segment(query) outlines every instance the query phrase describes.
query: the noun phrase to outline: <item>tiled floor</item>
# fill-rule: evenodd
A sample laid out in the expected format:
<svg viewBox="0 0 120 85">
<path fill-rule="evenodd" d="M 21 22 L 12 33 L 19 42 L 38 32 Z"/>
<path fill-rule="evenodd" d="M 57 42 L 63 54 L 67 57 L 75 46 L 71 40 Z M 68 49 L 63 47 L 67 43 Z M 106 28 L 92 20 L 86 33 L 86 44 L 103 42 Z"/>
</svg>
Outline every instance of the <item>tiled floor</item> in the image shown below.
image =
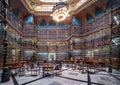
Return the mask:
<svg viewBox="0 0 120 85">
<path fill-rule="evenodd" d="M 20 76 L 22 77 L 17 76 L 15 77 L 19 85 L 87 85 L 88 80 L 88 76 L 87 73 L 82 74 L 82 73 L 77 70 L 67 69 L 68 70 L 64 70 L 62 73 L 62 75 L 56 76 L 52 76 L 43 78 L 42 75 L 42 73 L 39 74 L 41 75 L 35 76 L 31 76 L 29 72 L 26 73 L 25 76 Z M 120 71 L 113 70 L 113 73 L 110 74 L 104 71 L 105 72 L 101 71 L 94 74 L 90 74 L 90 78 L 92 85 L 120 85 Z M 11 77 L 10 81 L 4 83 L 0 83 L 0 85 L 14 85 L 13 82 L 12 78 Z M 64 69 L 66 69 L 65 67 Z"/>
</svg>

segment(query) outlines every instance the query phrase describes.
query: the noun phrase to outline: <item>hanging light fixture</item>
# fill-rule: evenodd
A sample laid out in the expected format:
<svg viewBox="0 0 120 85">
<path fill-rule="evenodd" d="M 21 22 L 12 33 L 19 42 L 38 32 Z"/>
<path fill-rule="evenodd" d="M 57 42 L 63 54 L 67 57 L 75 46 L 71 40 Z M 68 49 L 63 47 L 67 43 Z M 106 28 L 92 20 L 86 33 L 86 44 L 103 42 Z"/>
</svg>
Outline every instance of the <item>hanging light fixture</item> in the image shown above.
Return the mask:
<svg viewBox="0 0 120 85">
<path fill-rule="evenodd" d="M 57 3 L 56 4 L 53 8 L 52 11 L 53 13 L 50 15 L 54 18 L 52 19 L 56 21 L 56 22 L 60 22 L 66 19 L 69 15 L 69 5 L 66 3 L 62 1 Z"/>
</svg>

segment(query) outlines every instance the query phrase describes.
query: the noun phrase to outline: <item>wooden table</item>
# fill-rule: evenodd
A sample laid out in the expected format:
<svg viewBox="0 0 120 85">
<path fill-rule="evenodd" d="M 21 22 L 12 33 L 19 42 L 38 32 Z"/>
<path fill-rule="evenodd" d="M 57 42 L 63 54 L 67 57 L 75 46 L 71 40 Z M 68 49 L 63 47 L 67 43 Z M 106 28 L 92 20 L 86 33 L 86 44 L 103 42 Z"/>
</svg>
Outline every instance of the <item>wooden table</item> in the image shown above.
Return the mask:
<svg viewBox="0 0 120 85">
<path fill-rule="evenodd" d="M 45 63 L 45 65 L 44 63 L 42 67 L 43 71 L 43 77 L 49 76 L 54 74 L 54 65 L 50 63 Z"/>
</svg>

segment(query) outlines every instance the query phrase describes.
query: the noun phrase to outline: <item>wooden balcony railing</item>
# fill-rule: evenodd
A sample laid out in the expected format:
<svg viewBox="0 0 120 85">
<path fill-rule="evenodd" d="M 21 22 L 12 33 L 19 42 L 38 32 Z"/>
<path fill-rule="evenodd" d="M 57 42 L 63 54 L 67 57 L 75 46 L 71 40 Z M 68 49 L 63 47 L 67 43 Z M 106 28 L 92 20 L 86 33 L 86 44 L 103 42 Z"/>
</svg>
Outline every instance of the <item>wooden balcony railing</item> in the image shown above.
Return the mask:
<svg viewBox="0 0 120 85">
<path fill-rule="evenodd" d="M 23 28 L 22 33 L 23 31 L 23 36 L 27 36 L 31 37 L 34 36 L 32 37 L 37 36 L 34 34 L 38 33 L 36 31 L 38 30 L 34 28 L 34 24 L 32 23 L 28 23 L 30 24 L 23 24 Z"/>
<path fill-rule="evenodd" d="M 107 14 L 102 15 L 104 16 L 97 17 L 90 22 L 86 22 L 84 28 L 85 26 L 85 34 L 99 30 L 105 28 L 107 26 L 109 26 L 110 22 L 110 15 L 106 13 Z"/>
<path fill-rule="evenodd" d="M 31 42 L 24 42 L 22 43 L 23 49 L 34 49 L 35 47 L 33 43 Z"/>
<path fill-rule="evenodd" d="M 38 29 L 39 34 L 38 32 L 37 34 L 37 30 L 34 25 L 35 24 L 23 24 L 23 29 L 22 26 L 17 17 L 13 15 L 13 14 L 8 8 L 7 10 L 7 18 L 6 16 L 7 21 L 13 28 L 14 29 L 19 33 L 24 36 L 37 36 L 38 38 L 38 39 L 42 40 L 46 39 L 44 40 L 48 39 L 49 40 L 54 40 L 59 39 L 63 40 L 67 39 L 66 40 L 71 37 L 71 35 L 77 34 L 78 35 L 85 36 L 87 34 L 103 29 L 108 27 L 109 25 L 110 27 L 111 21 L 111 16 L 110 12 L 107 12 L 102 15 L 102 16 L 94 18 L 93 20 L 89 22 L 85 22 L 82 26 L 74 25 L 69 26 L 66 28 L 57 28 L 59 27 L 54 28 L 46 29 L 48 28 L 42 29 Z M 115 31 L 113 31 L 115 36 L 118 36 L 119 34 L 119 30 Z M 4 9 L 4 8 L 0 3 L 0 9 Z M 116 10 L 113 10 L 112 12 L 113 14 L 116 13 Z M 2 13 L 0 13 L 0 17 L 1 16 L 3 17 Z"/>
<path fill-rule="evenodd" d="M 90 48 L 97 47 L 101 46 L 110 45 L 110 38 L 109 37 L 105 39 L 103 38 L 105 37 L 102 37 L 100 38 L 88 41 L 85 41 L 81 44 L 84 44 L 79 46 L 80 48 Z M 83 46 L 84 46 L 85 47 L 83 47 Z"/>
<path fill-rule="evenodd" d="M 22 34 L 22 27 L 17 17 L 13 15 L 13 13 L 9 10 L 7 10 L 7 16 L 6 17 L 7 21 L 13 28 L 14 29 L 19 33 Z"/>
<path fill-rule="evenodd" d="M 57 29 L 38 29 L 39 34 L 38 35 L 38 39 L 41 39 L 39 40 L 44 39 L 46 40 L 49 39 L 53 40 L 58 39 L 62 39 L 60 40 L 65 39 L 69 38 L 68 37 L 67 29 L 61 29 L 55 28 Z"/>
<path fill-rule="evenodd" d="M 4 19 L 4 14 L 5 10 L 4 5 L 0 0 L 0 10 L 1 14 L 0 12 L 0 18 L 3 19 Z"/>
</svg>

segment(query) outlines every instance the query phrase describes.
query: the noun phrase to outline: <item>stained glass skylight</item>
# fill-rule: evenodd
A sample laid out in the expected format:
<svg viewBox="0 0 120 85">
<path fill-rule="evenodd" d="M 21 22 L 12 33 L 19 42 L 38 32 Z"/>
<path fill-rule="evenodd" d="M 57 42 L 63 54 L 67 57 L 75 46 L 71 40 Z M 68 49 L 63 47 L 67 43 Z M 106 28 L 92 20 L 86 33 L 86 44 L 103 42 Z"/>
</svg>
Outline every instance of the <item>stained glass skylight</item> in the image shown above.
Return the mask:
<svg viewBox="0 0 120 85">
<path fill-rule="evenodd" d="M 61 2 L 61 0 L 41 0 L 39 1 L 46 2 Z M 62 0 L 64 2 L 68 0 Z"/>
<path fill-rule="evenodd" d="M 35 10 L 38 11 L 45 11 L 43 12 L 48 11 L 52 11 L 53 5 L 43 5 L 41 6 L 37 6 Z"/>
<path fill-rule="evenodd" d="M 52 8 L 56 5 L 55 4 L 62 1 L 68 4 L 69 8 L 69 12 L 72 13 L 74 12 L 72 11 L 77 11 L 77 12 L 83 9 L 96 1 L 98 0 L 21 0 L 22 2 L 29 11 L 37 15 L 46 15 L 50 16 L 52 12 Z"/>
</svg>

